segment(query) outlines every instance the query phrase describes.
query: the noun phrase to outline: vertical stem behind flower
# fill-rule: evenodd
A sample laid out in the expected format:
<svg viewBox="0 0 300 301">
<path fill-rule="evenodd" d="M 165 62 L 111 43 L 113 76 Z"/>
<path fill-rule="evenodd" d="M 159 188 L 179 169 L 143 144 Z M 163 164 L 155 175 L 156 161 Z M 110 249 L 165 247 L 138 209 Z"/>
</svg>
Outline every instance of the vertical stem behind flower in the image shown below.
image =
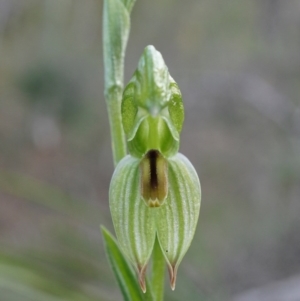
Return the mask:
<svg viewBox="0 0 300 301">
<path fill-rule="evenodd" d="M 116 166 L 121 159 L 126 156 L 126 144 L 125 137 L 122 124 L 121 113 L 121 109 L 122 89 L 117 87 L 114 89 L 110 89 L 106 96 L 107 107 L 109 118 L 111 134 L 111 139 L 113 155 L 114 165 Z"/>
<path fill-rule="evenodd" d="M 152 288 L 154 296 L 154 300 L 157 301 L 163 301 L 164 293 L 164 285 L 165 265 L 165 260 L 160 247 L 157 237 L 156 238 L 156 239 L 153 251 L 153 256 L 152 277 Z"/>
<path fill-rule="evenodd" d="M 132 0 L 128 0 L 124 2 L 121 0 L 104 0 L 103 5 L 103 46 L 104 68 L 105 95 L 107 104 L 112 141 L 113 158 L 115 166 L 126 154 L 126 142 L 122 124 L 121 109 L 122 94 L 123 90 L 124 66 L 124 59 L 130 28 L 130 9 L 132 8 L 134 1 Z"/>
</svg>

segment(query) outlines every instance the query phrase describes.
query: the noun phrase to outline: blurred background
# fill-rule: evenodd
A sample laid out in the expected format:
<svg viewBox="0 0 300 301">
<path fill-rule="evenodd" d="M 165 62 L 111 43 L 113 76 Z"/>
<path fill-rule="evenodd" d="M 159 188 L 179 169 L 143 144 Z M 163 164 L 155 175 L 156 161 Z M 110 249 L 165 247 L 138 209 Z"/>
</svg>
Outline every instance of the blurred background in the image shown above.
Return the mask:
<svg viewBox="0 0 300 301">
<path fill-rule="evenodd" d="M 200 219 L 194 241 L 180 267 L 175 294 L 166 286 L 166 300 L 243 301 L 300 301 L 300 33 L 300 1 L 258 0 L 247 1 L 233 0 L 224 1 L 216 0 L 138 0 L 132 14 L 132 28 L 127 50 L 125 82 L 129 80 L 146 45 L 153 44 L 163 55 L 171 74 L 180 86 L 185 103 L 186 117 L 181 140 L 181 150 L 195 166 L 201 179 L 203 197 Z M 98 224 L 102 224 L 113 231 L 108 204 L 108 188 L 113 169 L 108 122 L 103 92 L 103 73 L 101 27 L 102 0 L 0 0 L 0 301 L 54 301 L 121 300 L 121 296 L 106 259 Z"/>
</svg>

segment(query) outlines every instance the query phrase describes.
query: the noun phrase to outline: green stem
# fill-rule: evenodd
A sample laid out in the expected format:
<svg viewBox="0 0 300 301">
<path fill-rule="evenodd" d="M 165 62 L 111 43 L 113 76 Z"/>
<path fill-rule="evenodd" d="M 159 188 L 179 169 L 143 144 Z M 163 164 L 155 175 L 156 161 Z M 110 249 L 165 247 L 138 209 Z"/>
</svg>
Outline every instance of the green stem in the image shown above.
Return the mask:
<svg viewBox="0 0 300 301">
<path fill-rule="evenodd" d="M 121 87 L 116 86 L 108 90 L 106 97 L 107 107 L 109 118 L 111 135 L 112 147 L 114 165 L 116 166 L 121 159 L 126 156 L 126 143 L 125 136 L 122 123 L 121 114 L 122 89 Z"/>
<path fill-rule="evenodd" d="M 164 293 L 164 285 L 165 265 L 165 260 L 162 252 L 157 237 L 156 239 L 153 251 L 153 256 L 152 277 L 152 287 L 155 301 L 163 301 Z"/>
<path fill-rule="evenodd" d="M 124 61 L 125 53 L 130 27 L 130 19 L 129 12 L 127 9 L 133 5 L 134 1 L 130 0 L 126 1 L 120 0 L 103 0 L 103 47 L 104 69 L 104 79 L 105 87 L 104 87 L 107 106 L 109 118 L 111 135 L 113 158 L 115 167 L 126 154 L 126 142 L 122 124 L 121 107 L 124 77 Z"/>
</svg>

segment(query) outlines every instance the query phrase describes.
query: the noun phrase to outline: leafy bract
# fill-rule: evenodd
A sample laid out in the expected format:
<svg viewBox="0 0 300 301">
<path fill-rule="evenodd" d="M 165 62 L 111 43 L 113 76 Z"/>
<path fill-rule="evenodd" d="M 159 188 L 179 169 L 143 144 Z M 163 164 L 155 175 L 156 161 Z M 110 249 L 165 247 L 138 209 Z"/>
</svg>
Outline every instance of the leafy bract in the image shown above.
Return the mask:
<svg viewBox="0 0 300 301">
<path fill-rule="evenodd" d="M 125 301 L 134 301 L 138 300 L 143 301 L 143 300 L 152 301 L 151 294 L 143 295 L 141 291 L 134 272 L 119 248 L 117 243 L 113 236 L 108 232 L 108 230 L 101 226 L 102 234 L 104 239 L 107 257 L 112 267 L 112 269 L 116 277 Z M 147 299 L 145 298 L 147 295 Z"/>
</svg>

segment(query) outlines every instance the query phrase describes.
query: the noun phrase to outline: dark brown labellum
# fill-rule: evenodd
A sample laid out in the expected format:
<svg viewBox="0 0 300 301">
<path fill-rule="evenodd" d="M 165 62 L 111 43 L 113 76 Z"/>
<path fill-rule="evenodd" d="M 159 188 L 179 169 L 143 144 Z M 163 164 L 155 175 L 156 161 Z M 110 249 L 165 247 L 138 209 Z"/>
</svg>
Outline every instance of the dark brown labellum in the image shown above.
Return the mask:
<svg viewBox="0 0 300 301">
<path fill-rule="evenodd" d="M 141 161 L 140 166 L 140 177 L 141 175 L 140 183 L 141 193 L 142 197 L 146 203 L 150 207 L 158 207 L 162 205 L 167 196 L 168 190 L 168 165 L 167 161 L 158 150 L 149 150 Z"/>
</svg>

